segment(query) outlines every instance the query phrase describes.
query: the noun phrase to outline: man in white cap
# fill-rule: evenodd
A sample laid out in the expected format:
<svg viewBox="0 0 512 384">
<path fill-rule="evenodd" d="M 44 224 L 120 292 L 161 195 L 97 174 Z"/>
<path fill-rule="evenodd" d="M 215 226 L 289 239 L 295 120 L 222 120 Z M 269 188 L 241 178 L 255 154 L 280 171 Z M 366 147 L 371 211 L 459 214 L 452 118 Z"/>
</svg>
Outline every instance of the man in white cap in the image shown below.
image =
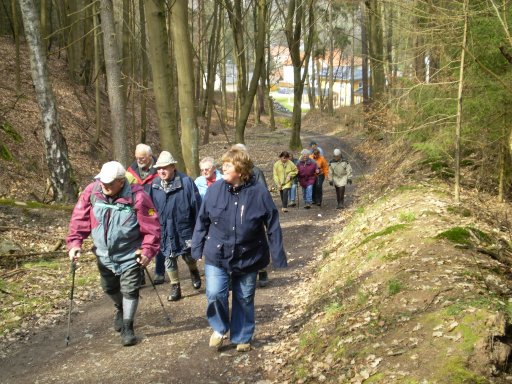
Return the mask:
<svg viewBox="0 0 512 384">
<path fill-rule="evenodd" d="M 345 188 L 347 184 L 352 184 L 352 170 L 351 166 L 348 161 L 344 160 L 340 149 L 336 148 L 333 153 L 334 157 L 329 163 L 328 181 L 331 186 L 334 185 L 336 191 L 337 205 L 337 209 L 344 209 L 344 200 Z"/>
<path fill-rule="evenodd" d="M 162 236 L 161 237 L 160 252 L 165 258 L 165 266 L 171 282 L 171 291 L 168 297 L 168 301 L 177 301 L 182 297 L 178 269 L 178 256 L 182 256 L 189 269 L 194 289 L 199 289 L 201 285 L 201 280 L 196 260 L 191 257 L 190 253 L 191 241 L 197 216 L 201 203 L 201 196 L 193 180 L 185 174 L 177 171 L 175 158 L 167 151 L 162 151 L 155 164 L 158 175 L 153 181 L 150 191 L 150 195 L 159 215 Z"/>
<path fill-rule="evenodd" d="M 136 344 L 133 325 L 138 303 L 141 280 L 141 268 L 145 268 L 158 252 L 160 239 L 160 226 L 153 203 L 140 185 L 127 183 L 125 176 L 125 168 L 118 162 L 112 161 L 104 164 L 95 181 L 87 186 L 81 195 L 72 213 L 67 240 L 70 260 L 77 260 L 81 254 L 83 241 L 91 234 L 94 244 L 93 252 L 96 256 L 103 291 L 113 300 L 116 310 L 114 325 L 116 331 L 121 332 L 122 344 L 127 346 Z"/>
</svg>

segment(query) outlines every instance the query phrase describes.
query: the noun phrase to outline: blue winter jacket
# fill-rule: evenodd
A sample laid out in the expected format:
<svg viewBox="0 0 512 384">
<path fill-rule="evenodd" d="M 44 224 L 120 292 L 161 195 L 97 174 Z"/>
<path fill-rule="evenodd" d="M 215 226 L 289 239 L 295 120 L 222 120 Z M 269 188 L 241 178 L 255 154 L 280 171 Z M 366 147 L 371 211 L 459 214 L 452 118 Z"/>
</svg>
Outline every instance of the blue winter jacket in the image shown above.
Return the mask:
<svg viewBox="0 0 512 384">
<path fill-rule="evenodd" d="M 160 177 L 157 177 L 153 180 L 150 191 L 150 195 L 159 217 L 161 228 L 160 252 L 165 256 L 176 256 L 190 252 L 190 246 L 195 223 L 198 212 L 201 205 L 201 198 L 197 188 L 192 179 L 183 173 L 176 171 L 174 179 L 171 182 L 171 189 L 167 193 L 163 190 Z"/>
<path fill-rule="evenodd" d="M 283 268 L 287 266 L 287 262 L 282 240 L 282 233 L 279 221 L 278 212 L 269 192 L 261 183 L 256 183 L 254 176 L 249 182 L 238 188 L 233 188 L 223 180 L 218 181 L 209 187 L 198 216 L 192 240 L 192 255 L 193 259 L 199 259 L 204 255 L 206 264 L 225 269 L 236 274 L 254 272 L 268 266 L 271 256 L 275 268 Z"/>
<path fill-rule="evenodd" d="M 194 182 L 196 184 L 202 199 L 205 195 L 208 188 L 207 181 L 205 176 L 198 176 Z M 215 171 L 216 177 L 216 181 L 222 179 L 222 174 L 217 168 Z"/>
</svg>

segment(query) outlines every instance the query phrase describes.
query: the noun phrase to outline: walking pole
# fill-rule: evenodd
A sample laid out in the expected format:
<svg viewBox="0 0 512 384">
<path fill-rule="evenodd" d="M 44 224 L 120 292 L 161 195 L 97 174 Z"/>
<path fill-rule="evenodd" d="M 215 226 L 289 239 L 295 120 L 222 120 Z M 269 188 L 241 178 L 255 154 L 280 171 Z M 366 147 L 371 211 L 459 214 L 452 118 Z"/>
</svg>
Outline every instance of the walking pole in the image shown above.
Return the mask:
<svg viewBox="0 0 512 384">
<path fill-rule="evenodd" d="M 66 340 L 66 348 L 69 344 L 70 338 L 70 334 L 71 316 L 73 303 L 74 289 L 75 280 L 76 262 L 77 261 L 73 260 L 71 262 L 71 271 L 72 281 L 70 293 L 70 299 L 68 316 L 68 320 Z"/>
<path fill-rule="evenodd" d="M 149 273 L 149 272 L 146 267 L 143 267 L 150 281 L 152 286 L 155 291 L 162 308 L 165 317 L 168 322 L 171 323 L 171 319 L 170 316 L 166 310 L 158 292 L 158 290 L 157 290 L 153 280 Z"/>
</svg>

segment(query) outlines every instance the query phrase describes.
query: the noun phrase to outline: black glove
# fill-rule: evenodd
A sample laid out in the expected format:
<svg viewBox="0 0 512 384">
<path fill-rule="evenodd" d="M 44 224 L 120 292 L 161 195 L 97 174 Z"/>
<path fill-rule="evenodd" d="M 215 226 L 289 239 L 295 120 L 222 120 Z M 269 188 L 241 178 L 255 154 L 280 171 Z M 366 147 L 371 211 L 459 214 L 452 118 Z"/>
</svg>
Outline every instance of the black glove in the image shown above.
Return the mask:
<svg viewBox="0 0 512 384">
<path fill-rule="evenodd" d="M 347 182 L 350 186 L 352 184 L 352 180 L 350 179 L 348 179 Z"/>
<path fill-rule="evenodd" d="M 332 186 L 333 186 L 333 181 L 329 181 L 329 185 Z"/>
</svg>

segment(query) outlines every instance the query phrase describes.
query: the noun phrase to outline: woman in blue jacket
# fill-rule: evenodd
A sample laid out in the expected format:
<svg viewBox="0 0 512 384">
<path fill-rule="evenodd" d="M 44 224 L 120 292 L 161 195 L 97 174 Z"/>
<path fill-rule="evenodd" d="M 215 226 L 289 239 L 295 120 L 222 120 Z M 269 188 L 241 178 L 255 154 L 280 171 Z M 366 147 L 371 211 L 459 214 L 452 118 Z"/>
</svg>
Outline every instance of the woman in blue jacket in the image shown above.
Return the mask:
<svg viewBox="0 0 512 384">
<path fill-rule="evenodd" d="M 282 234 L 277 209 L 268 190 L 261 184 L 256 182 L 252 174 L 253 164 L 246 151 L 233 147 L 222 157 L 223 167 L 223 180 L 210 186 L 199 212 L 192 239 L 192 257 L 197 260 L 205 256 L 206 293 L 208 302 L 207 311 L 207 318 L 214 331 L 210 339 L 210 347 L 220 348 L 224 339 L 229 330 L 231 342 L 237 345 L 237 350 L 242 352 L 250 350 L 250 344 L 255 328 L 254 301 L 257 272 L 268 265 L 271 257 L 275 268 L 285 268 L 287 263 L 282 241 Z M 232 281 L 232 308 L 230 319 L 228 298 L 230 276 Z"/>
</svg>

